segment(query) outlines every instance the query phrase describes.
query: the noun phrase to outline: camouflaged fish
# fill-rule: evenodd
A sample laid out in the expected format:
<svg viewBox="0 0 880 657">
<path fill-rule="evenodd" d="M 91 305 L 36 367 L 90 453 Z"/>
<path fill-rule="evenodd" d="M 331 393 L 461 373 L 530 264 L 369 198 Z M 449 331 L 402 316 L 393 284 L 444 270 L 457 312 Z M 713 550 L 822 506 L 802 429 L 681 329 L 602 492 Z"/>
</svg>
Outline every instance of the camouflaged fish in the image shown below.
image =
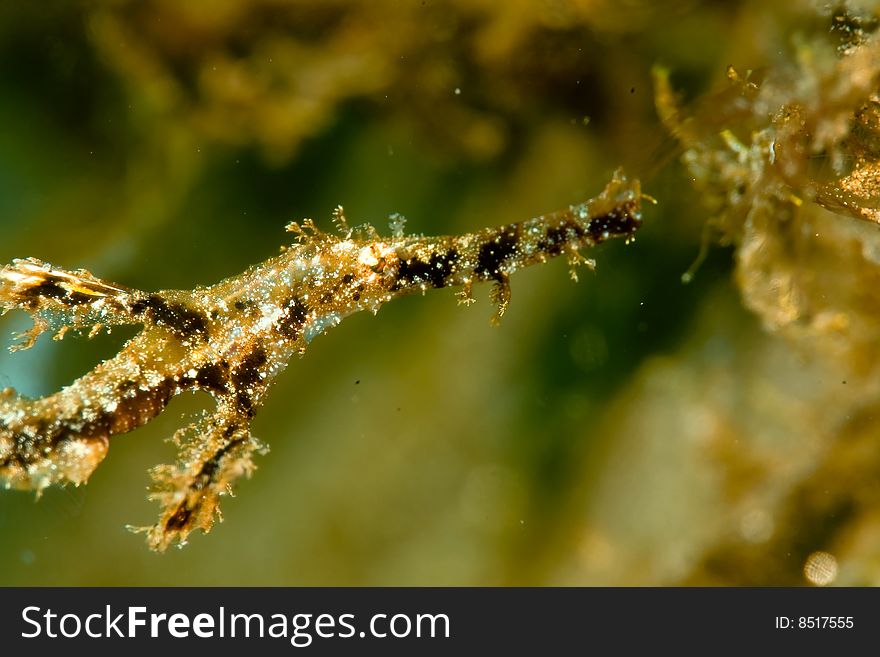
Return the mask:
<svg viewBox="0 0 880 657">
<path fill-rule="evenodd" d="M 95 333 L 110 325 L 142 325 L 142 330 L 115 355 L 55 394 L 38 399 L 25 398 L 10 387 L 0 391 L 0 483 L 7 488 L 40 490 L 52 484 L 83 484 L 108 452 L 111 438 L 142 426 L 162 411 L 172 397 L 185 391 L 204 390 L 214 398 L 217 409 L 176 433 L 172 441 L 180 448 L 177 464 L 156 466 L 151 472 L 155 483 L 151 496 L 163 506 L 159 521 L 146 531 L 151 549 L 162 551 L 172 544 L 182 544 L 196 527 L 208 532 L 219 513 L 219 498 L 230 491 L 234 480 L 253 471 L 252 455 L 266 448 L 250 434 L 249 426 L 273 382 L 294 354 L 302 354 L 311 340 L 356 311 L 378 311 L 383 304 L 398 297 L 435 288 L 458 287 L 460 303 L 471 304 L 473 284 L 492 281 L 496 324 L 510 301 L 509 275 L 519 269 L 565 254 L 573 265 L 586 261 L 578 251 L 618 236 L 630 240 L 641 223 L 640 185 L 618 173 L 596 199 L 536 218 L 459 236 L 425 237 L 405 235 L 400 217 L 392 221 L 392 236 L 382 238 L 370 225 L 350 230 L 340 207 L 333 214 L 340 235 L 324 234 L 311 221 L 287 226 L 298 238 L 283 253 L 213 286 L 149 293 L 101 280 L 85 270 L 66 271 L 32 258 L 16 260 L 0 271 L 0 309 L 22 309 L 32 315 L 35 324 L 12 349 L 27 349 L 47 329 L 60 338 L 70 329 Z"/>
</svg>

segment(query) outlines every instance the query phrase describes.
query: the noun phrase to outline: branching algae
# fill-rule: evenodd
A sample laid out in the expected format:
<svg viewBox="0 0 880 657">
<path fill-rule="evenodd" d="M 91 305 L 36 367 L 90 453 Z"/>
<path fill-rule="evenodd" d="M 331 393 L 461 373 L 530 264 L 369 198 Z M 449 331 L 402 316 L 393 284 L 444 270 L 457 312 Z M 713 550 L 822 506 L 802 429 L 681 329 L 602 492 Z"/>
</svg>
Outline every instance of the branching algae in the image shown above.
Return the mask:
<svg viewBox="0 0 880 657">
<path fill-rule="evenodd" d="M 459 300 L 469 305 L 474 282 L 493 281 L 494 323 L 503 315 L 510 298 L 509 275 L 516 270 L 565 253 L 573 266 L 584 261 L 578 250 L 614 237 L 631 238 L 642 222 L 640 185 L 618 173 L 598 198 L 542 217 L 458 236 L 428 238 L 403 235 L 401 221 L 392 224 L 393 236 L 381 238 L 370 225 L 350 230 L 340 207 L 334 214 L 340 237 L 322 232 L 311 221 L 287 226 L 298 240 L 280 255 L 215 285 L 192 290 L 148 293 L 100 280 L 85 270 L 65 271 L 33 258 L 18 260 L 0 270 L 0 309 L 22 309 L 33 315 L 34 325 L 13 349 L 28 349 L 43 331 L 54 330 L 58 339 L 71 329 L 97 332 L 107 325 L 141 324 L 144 328 L 115 355 L 57 393 L 32 401 L 10 388 L 0 391 L 0 480 L 6 488 L 41 490 L 52 484 L 84 483 L 107 453 L 111 437 L 131 431 L 159 414 L 173 396 L 188 390 L 205 390 L 216 400 L 216 410 L 172 436 L 180 451 L 177 464 L 154 467 L 152 497 L 162 505 L 158 524 L 146 530 L 150 547 L 158 551 L 184 541 L 193 529 L 211 530 L 221 495 L 228 494 L 235 479 L 253 472 L 253 454 L 265 451 L 264 445 L 250 434 L 249 425 L 273 381 L 295 353 L 302 354 L 310 340 L 359 310 L 377 311 L 387 300 L 431 288 L 460 287 Z"/>
</svg>

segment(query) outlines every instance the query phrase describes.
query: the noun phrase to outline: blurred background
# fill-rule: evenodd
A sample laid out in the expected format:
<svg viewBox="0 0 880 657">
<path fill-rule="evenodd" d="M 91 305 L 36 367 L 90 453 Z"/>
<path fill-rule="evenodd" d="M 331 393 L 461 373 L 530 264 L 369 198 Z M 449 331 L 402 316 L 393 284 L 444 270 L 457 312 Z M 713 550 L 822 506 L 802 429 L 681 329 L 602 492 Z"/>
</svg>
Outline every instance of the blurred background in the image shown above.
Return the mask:
<svg viewBox="0 0 880 657">
<path fill-rule="evenodd" d="M 563 260 L 513 276 L 513 301 L 499 328 L 490 327 L 489 285 L 474 290 L 480 302 L 465 310 L 448 289 L 396 301 L 374 316 L 354 316 L 315 342 L 280 378 L 252 428 L 271 448 L 251 480 L 241 482 L 210 535 L 193 534 L 187 547 L 154 555 L 125 525 L 152 525 L 159 508 L 145 499 L 149 467 L 175 458 L 165 439 L 210 401 L 204 394 L 181 396 L 149 425 L 113 440 L 109 456 L 84 487 L 0 494 L 0 585 L 455 585 L 880 584 L 880 444 L 875 410 L 880 400 L 871 354 L 875 299 L 858 283 L 878 274 L 869 251 L 879 244 L 875 225 L 814 208 L 811 227 L 829 236 L 819 265 L 801 252 L 793 280 L 809 280 L 847 322 L 832 338 L 767 320 L 771 311 L 754 301 L 737 231 L 704 236 L 711 213 L 680 159 L 682 149 L 657 116 L 652 67 L 662 65 L 685 104 L 725 88 L 730 63 L 742 70 L 783 67 L 803 50 L 803 35 L 826 34 L 833 16 L 810 3 L 582 0 L 343 0 L 65 1 L 0 3 L 0 252 L 0 262 L 28 255 L 147 290 L 210 284 L 277 253 L 288 221 L 311 216 L 328 229 L 331 208 L 342 203 L 352 223 L 371 222 L 385 232 L 390 213 L 406 215 L 408 232 L 445 235 L 520 220 L 595 196 L 621 164 L 656 199 L 634 245 L 611 242 L 593 251 L 598 270 L 573 284 Z M 0 355 L 0 383 L 35 397 L 51 393 L 111 355 L 134 333 L 116 329 L 109 337 L 42 340 L 31 351 Z M 14 311 L 0 321 L 4 337 L 29 326 L 27 315 Z M 689 284 L 681 281 L 703 246 L 709 253 Z M 848 326 L 864 339 L 848 341 Z"/>
</svg>

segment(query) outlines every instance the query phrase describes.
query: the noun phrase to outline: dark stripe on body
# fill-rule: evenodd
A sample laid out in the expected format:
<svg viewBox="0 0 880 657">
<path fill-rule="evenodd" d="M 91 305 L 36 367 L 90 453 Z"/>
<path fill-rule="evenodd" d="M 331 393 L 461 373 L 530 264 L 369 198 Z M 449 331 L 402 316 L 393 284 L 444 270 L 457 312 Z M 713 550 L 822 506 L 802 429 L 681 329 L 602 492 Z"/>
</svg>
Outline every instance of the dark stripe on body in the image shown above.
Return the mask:
<svg viewBox="0 0 880 657">
<path fill-rule="evenodd" d="M 445 286 L 449 277 L 453 272 L 460 255 L 456 249 L 450 249 L 442 253 L 433 252 L 428 262 L 416 258 L 400 259 L 396 280 L 392 289 L 393 291 L 414 285 L 429 283 L 435 288 L 440 288 Z"/>
<path fill-rule="evenodd" d="M 55 280 L 47 279 L 42 281 L 37 285 L 29 287 L 21 293 L 21 297 L 25 301 L 25 305 L 32 306 L 41 298 L 46 298 L 56 300 L 66 306 L 74 306 L 90 304 L 102 297 L 94 296 L 75 291 L 67 290 Z"/>
<path fill-rule="evenodd" d="M 263 347 L 256 347 L 240 364 L 232 374 L 232 381 L 236 390 L 236 405 L 239 411 L 249 418 L 253 417 L 255 413 L 254 406 L 254 393 L 253 386 L 263 381 L 260 375 L 261 368 L 267 363 L 267 355 Z"/>
<path fill-rule="evenodd" d="M 132 304 L 131 311 L 136 315 L 142 315 L 148 312 L 150 317 L 153 321 L 170 329 L 182 337 L 188 337 L 194 334 L 207 338 L 208 330 L 208 321 L 202 313 L 183 304 L 169 301 L 157 294 L 151 294 L 145 299 L 139 299 Z"/>
<path fill-rule="evenodd" d="M 229 363 L 223 360 L 220 364 L 214 363 L 210 363 L 204 366 L 198 371 L 195 381 L 201 388 L 220 393 L 224 393 L 228 391 Z"/>
<path fill-rule="evenodd" d="M 167 531 L 173 531 L 182 529 L 187 525 L 193 511 L 187 508 L 186 501 L 180 505 L 175 513 L 166 523 L 165 527 Z"/>
<path fill-rule="evenodd" d="M 608 237 L 616 235 L 626 235 L 631 234 L 640 227 L 640 221 L 634 217 L 632 213 L 633 207 L 628 204 L 622 207 L 616 208 L 610 212 L 591 219 L 588 226 L 588 232 L 591 238 L 596 242 L 600 242 Z"/>
<path fill-rule="evenodd" d="M 203 490 L 211 484 L 217 472 L 224 457 L 236 447 L 244 443 L 246 439 L 242 437 L 231 441 L 220 449 L 210 458 L 205 462 L 189 487 L 190 491 L 198 492 Z M 201 502 L 201 496 L 196 501 L 194 506 L 190 506 L 188 498 L 181 502 L 174 514 L 165 522 L 165 530 L 172 531 L 180 530 L 187 526 L 195 510 Z M 225 430 L 224 435 L 231 435 L 239 427 L 231 425 Z"/>
<path fill-rule="evenodd" d="M 547 228 L 545 233 L 545 237 L 539 240 L 537 244 L 538 249 L 550 256 L 557 256 L 565 252 L 570 244 L 577 240 L 582 240 L 586 234 L 581 225 L 572 219 L 567 219 L 558 225 Z"/>
<path fill-rule="evenodd" d="M 521 230 L 521 224 L 514 224 L 500 228 L 500 234 L 480 247 L 478 254 L 475 273 L 482 278 L 495 278 L 500 272 L 501 267 L 506 260 L 516 253 Z"/>
<path fill-rule="evenodd" d="M 294 297 L 285 304 L 285 311 L 278 323 L 278 329 L 282 336 L 289 339 L 294 339 L 299 336 L 300 331 L 306 320 L 310 309 L 308 305 L 298 297 Z"/>
<path fill-rule="evenodd" d="M 258 346 L 251 353 L 246 356 L 233 372 L 232 379 L 237 389 L 246 388 L 261 380 L 260 373 L 260 369 L 267 361 L 267 354 L 263 348 Z"/>
<path fill-rule="evenodd" d="M 126 381 L 119 388 L 117 406 L 112 412 L 104 412 L 101 408 L 97 418 L 90 422 L 77 427 L 63 422 L 50 424 L 43 418 L 37 418 L 30 426 L 35 429 L 33 437 L 23 432 L 14 433 L 12 437 L 14 444 L 13 452 L 0 463 L 0 467 L 5 467 L 14 462 L 26 466 L 48 458 L 49 454 L 57 449 L 59 444 L 66 440 L 97 438 L 108 438 L 114 435 L 126 433 L 144 424 L 161 412 L 167 405 L 176 390 L 172 380 L 168 379 L 148 390 L 141 390 L 132 382 Z M 137 391 L 133 397 L 125 397 L 125 392 L 132 389 Z"/>
<path fill-rule="evenodd" d="M 237 438 L 220 449 L 209 459 L 205 462 L 190 488 L 192 490 L 202 490 L 211 482 L 218 469 L 222 460 L 233 448 L 244 443 L 245 438 Z M 235 426 L 231 425 L 234 432 Z"/>
<path fill-rule="evenodd" d="M 178 386 L 181 390 L 189 389 L 195 387 L 214 393 L 223 394 L 228 393 L 230 374 L 228 361 L 223 360 L 219 363 L 209 363 L 203 366 L 199 369 L 194 377 L 187 376 L 179 377 Z"/>
</svg>

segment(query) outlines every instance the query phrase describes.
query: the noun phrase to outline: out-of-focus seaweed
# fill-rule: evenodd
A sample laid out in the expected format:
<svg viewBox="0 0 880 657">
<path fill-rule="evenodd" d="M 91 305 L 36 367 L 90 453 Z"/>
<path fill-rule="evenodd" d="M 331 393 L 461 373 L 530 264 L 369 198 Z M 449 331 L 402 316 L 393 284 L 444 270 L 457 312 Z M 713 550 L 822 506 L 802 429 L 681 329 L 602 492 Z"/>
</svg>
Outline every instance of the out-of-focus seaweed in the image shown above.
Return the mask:
<svg viewBox="0 0 880 657">
<path fill-rule="evenodd" d="M 728 517 L 728 526 L 707 542 L 679 579 L 685 583 L 788 584 L 803 582 L 809 555 L 824 549 L 847 565 L 842 575 L 848 583 L 872 582 L 868 565 L 850 557 L 854 537 L 877 511 L 876 477 L 880 464 L 876 435 L 880 435 L 877 337 L 880 326 L 878 201 L 880 43 L 873 33 L 877 25 L 877 14 L 850 4 L 817 14 L 804 12 L 799 23 L 784 25 L 790 59 L 756 72 L 728 67 L 729 88 L 702 100 L 690 114 L 679 107 L 665 70 L 656 70 L 658 114 L 683 147 L 683 162 L 709 211 L 711 226 L 723 242 L 735 245 L 736 282 L 746 306 L 760 317 L 765 328 L 783 337 L 799 358 L 782 366 L 772 358 L 732 369 L 733 386 L 705 410 L 725 433 L 707 444 L 724 483 L 720 488 L 726 509 L 741 509 Z M 796 447 L 798 456 L 764 453 L 761 444 Z M 679 401 L 683 414 L 700 403 L 686 392 Z M 756 337 L 738 349 L 757 351 L 768 340 Z M 773 415 L 753 423 L 764 403 Z M 789 408 L 793 411 L 784 426 L 774 426 Z"/>
</svg>

